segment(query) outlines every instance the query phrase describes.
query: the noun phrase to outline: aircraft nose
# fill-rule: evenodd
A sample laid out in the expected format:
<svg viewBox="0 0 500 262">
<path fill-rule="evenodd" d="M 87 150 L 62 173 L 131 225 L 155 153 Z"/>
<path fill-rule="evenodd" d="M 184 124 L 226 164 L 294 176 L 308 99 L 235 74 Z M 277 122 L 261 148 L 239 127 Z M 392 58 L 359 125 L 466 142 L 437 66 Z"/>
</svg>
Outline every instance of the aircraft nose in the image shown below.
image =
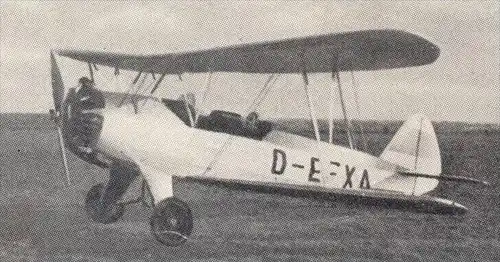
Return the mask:
<svg viewBox="0 0 500 262">
<path fill-rule="evenodd" d="M 104 118 L 102 111 L 105 106 L 105 103 L 101 93 L 97 90 L 90 92 L 76 92 L 72 88 L 68 94 L 65 103 L 63 114 L 63 133 L 68 149 L 80 158 L 87 162 L 101 166 L 105 166 L 107 164 L 97 159 L 97 153 L 95 149 L 97 143 L 103 126 Z"/>
</svg>

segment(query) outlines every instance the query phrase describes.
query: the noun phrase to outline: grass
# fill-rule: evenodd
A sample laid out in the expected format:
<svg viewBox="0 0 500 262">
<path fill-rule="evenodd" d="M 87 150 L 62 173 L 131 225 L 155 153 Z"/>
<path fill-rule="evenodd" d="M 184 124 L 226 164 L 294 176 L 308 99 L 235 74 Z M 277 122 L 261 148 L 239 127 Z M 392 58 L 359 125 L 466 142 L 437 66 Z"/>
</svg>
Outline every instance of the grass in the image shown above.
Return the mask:
<svg viewBox="0 0 500 262">
<path fill-rule="evenodd" d="M 106 181 L 106 171 L 85 163 L 70 154 L 70 166 L 73 183 L 70 187 L 63 187 L 63 168 L 60 160 L 55 129 L 47 115 L 11 115 L 0 116 L 0 261 L 221 261 L 346 261 L 500 261 L 500 137 L 497 127 L 447 123 L 442 127 L 437 123 L 438 140 L 442 153 L 444 173 L 474 177 L 492 182 L 493 187 L 483 188 L 472 185 L 443 182 L 430 194 L 454 200 L 470 208 L 470 212 L 463 216 L 447 216 L 415 213 L 371 207 L 354 207 L 348 204 L 232 190 L 221 187 L 175 180 L 174 189 L 177 195 L 189 204 L 193 211 L 195 223 L 192 238 L 182 247 L 170 248 L 158 244 L 149 233 L 148 218 L 151 210 L 140 206 L 128 206 L 125 216 L 115 224 L 103 225 L 90 222 L 83 209 L 83 200 L 88 189 L 94 184 Z M 402 122 L 366 123 L 371 154 L 379 154 Z M 295 131 L 305 133 L 306 123 L 295 120 Z M 282 123 L 281 128 L 291 128 L 292 124 Z M 346 136 L 338 131 L 337 137 Z"/>
</svg>

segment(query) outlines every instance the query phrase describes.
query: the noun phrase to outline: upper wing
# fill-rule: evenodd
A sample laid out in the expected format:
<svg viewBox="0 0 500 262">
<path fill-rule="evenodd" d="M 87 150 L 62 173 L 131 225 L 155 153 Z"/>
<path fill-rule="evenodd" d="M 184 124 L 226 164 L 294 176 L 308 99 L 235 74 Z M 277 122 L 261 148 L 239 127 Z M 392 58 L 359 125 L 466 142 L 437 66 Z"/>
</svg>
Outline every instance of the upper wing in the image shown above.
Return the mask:
<svg viewBox="0 0 500 262">
<path fill-rule="evenodd" d="M 129 70 L 157 73 L 176 74 L 187 72 L 232 72 L 255 73 L 287 73 L 314 72 L 331 72 L 334 68 L 339 71 L 348 71 L 375 70 L 425 65 L 433 62 L 439 57 L 439 47 L 419 36 L 399 30 L 366 30 L 359 31 L 298 38 L 277 41 L 238 45 L 200 51 L 154 55 L 132 55 L 104 52 L 65 50 L 59 50 L 59 55 L 86 62 Z"/>
</svg>

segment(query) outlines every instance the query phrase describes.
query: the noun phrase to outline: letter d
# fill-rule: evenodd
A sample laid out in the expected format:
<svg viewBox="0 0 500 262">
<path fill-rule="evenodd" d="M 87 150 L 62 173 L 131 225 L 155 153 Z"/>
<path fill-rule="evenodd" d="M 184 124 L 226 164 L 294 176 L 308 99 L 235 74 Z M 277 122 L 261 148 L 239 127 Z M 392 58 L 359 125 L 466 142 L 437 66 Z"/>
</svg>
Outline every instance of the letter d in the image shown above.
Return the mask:
<svg viewBox="0 0 500 262">
<path fill-rule="evenodd" d="M 284 171 L 286 166 L 286 155 L 284 151 L 278 149 L 274 149 L 273 154 L 273 161 L 272 168 L 271 172 L 274 174 L 283 174 Z M 278 158 L 282 159 L 281 160 L 281 167 L 278 169 L 277 170 L 278 164 Z"/>
</svg>

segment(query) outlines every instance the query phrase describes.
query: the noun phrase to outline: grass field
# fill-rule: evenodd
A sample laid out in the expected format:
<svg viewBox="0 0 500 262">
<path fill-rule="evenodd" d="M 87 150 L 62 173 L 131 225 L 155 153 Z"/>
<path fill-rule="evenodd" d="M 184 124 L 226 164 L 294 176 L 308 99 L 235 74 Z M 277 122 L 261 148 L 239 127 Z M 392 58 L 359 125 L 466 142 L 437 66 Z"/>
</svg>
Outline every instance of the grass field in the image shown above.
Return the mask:
<svg viewBox="0 0 500 262">
<path fill-rule="evenodd" d="M 0 122 L 0 261 L 379 261 L 500 261 L 500 132 L 490 126 L 478 128 L 474 125 L 438 124 L 438 138 L 443 160 L 443 172 L 453 175 L 467 176 L 490 181 L 494 186 L 487 188 L 443 181 L 431 195 L 452 199 L 468 207 L 470 212 L 462 216 L 448 216 L 416 213 L 308 199 L 241 191 L 233 191 L 224 187 L 204 185 L 185 181 L 174 181 L 174 190 L 178 196 L 189 204 L 193 212 L 195 225 L 191 238 L 184 246 L 169 248 L 157 243 L 150 234 L 148 221 L 150 210 L 139 205 L 128 207 L 125 216 L 113 225 L 94 224 L 85 215 L 83 204 L 86 192 L 94 184 L 106 181 L 106 171 L 90 165 L 70 155 L 70 169 L 73 182 L 70 187 L 63 187 L 63 168 L 60 160 L 55 129 L 46 115 L 2 115 Z M 400 123 L 386 123 L 387 128 L 380 127 L 380 123 L 374 123 L 368 128 L 369 151 L 376 155 L 381 152 Z"/>
</svg>

